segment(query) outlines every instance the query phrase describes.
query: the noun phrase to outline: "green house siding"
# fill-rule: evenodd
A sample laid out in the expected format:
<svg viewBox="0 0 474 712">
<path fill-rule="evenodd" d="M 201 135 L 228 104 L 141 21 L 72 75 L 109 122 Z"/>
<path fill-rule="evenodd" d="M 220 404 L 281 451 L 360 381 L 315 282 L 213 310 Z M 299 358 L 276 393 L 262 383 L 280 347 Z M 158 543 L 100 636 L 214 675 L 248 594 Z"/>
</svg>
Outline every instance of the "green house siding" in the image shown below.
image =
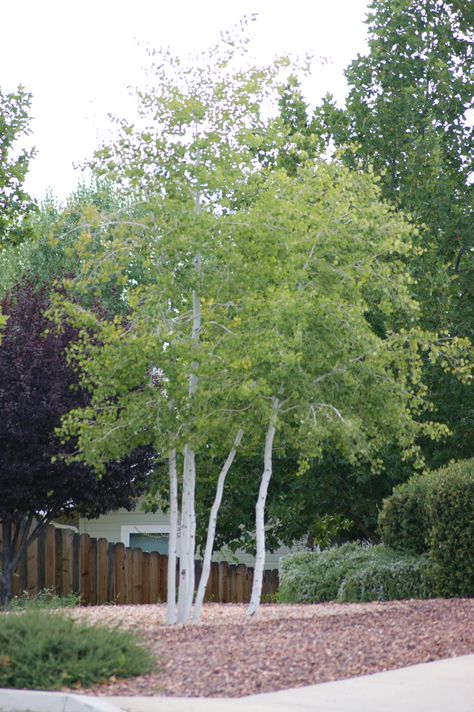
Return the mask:
<svg viewBox="0 0 474 712">
<path fill-rule="evenodd" d="M 166 540 L 169 529 L 169 515 L 162 512 L 152 513 L 146 513 L 140 510 L 139 502 L 136 509 L 130 512 L 122 509 L 109 513 L 98 518 L 89 520 L 81 518 L 79 522 L 79 533 L 86 533 L 95 538 L 104 538 L 111 542 L 122 542 L 129 546 L 138 546 L 146 551 L 157 550 L 163 553 L 167 553 L 167 544 Z M 223 550 L 214 554 L 213 559 L 217 561 L 228 561 L 232 563 L 242 563 L 248 566 L 254 566 L 254 557 L 242 551 L 232 552 Z M 289 548 L 282 548 L 273 553 L 267 553 L 265 564 L 266 569 L 278 568 L 279 557 L 289 552 Z M 159 548 L 148 548 L 154 546 L 154 540 Z"/>
</svg>

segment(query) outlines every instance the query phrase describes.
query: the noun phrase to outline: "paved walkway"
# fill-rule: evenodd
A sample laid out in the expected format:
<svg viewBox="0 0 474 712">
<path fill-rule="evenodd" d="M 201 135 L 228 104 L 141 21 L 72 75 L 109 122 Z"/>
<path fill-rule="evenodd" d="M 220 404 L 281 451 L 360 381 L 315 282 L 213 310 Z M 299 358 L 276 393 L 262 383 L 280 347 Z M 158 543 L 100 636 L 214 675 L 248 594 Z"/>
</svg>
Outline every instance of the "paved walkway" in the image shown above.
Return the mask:
<svg viewBox="0 0 474 712">
<path fill-rule="evenodd" d="M 232 699 L 216 698 L 112 697 L 100 698 L 128 712 L 232 712 L 268 712 L 273 709 L 277 712 L 474 712 L 474 655 L 469 655 L 356 678 L 270 693 Z"/>
<path fill-rule="evenodd" d="M 122 712 L 254 712 L 474 712 L 474 654 L 346 680 L 239 698 L 106 697 L 16 690 L 0 690 L 0 712 Z"/>
</svg>

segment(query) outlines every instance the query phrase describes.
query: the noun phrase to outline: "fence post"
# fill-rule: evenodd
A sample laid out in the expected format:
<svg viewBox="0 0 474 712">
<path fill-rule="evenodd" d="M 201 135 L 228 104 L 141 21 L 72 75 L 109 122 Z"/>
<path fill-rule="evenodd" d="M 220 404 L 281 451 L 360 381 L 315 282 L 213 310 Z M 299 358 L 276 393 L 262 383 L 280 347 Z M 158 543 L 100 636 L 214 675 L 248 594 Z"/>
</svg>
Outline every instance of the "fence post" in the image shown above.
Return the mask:
<svg viewBox="0 0 474 712">
<path fill-rule="evenodd" d="M 99 606 L 107 602 L 107 589 L 108 567 L 108 544 L 106 538 L 98 538 L 96 545 L 97 566 L 96 569 L 96 602 Z"/>
</svg>

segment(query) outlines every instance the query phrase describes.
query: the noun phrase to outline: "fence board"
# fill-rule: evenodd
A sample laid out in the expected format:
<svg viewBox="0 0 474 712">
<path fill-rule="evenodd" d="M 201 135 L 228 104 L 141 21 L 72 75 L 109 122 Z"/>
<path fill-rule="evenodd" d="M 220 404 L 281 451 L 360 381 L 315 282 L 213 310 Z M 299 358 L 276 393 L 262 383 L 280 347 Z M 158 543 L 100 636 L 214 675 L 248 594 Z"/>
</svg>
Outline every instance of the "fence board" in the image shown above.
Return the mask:
<svg viewBox="0 0 474 712">
<path fill-rule="evenodd" d="M 74 557 L 74 546 L 75 534 L 70 530 L 60 530 L 62 533 L 61 546 L 62 550 L 61 559 L 61 571 L 62 595 L 67 596 L 72 593 L 77 593 L 78 589 L 74 587 L 73 575 L 74 565 L 73 561 Z"/>
<path fill-rule="evenodd" d="M 80 585 L 80 590 L 81 600 L 84 605 L 90 605 L 91 601 L 91 537 L 87 534 L 85 534 L 80 537 L 79 551 Z"/>
<path fill-rule="evenodd" d="M 157 603 L 160 596 L 160 582 L 159 578 L 160 574 L 159 565 L 159 561 L 160 555 L 156 552 L 150 552 L 150 561 L 149 565 L 150 571 L 150 593 L 149 595 L 151 603 Z"/>
<path fill-rule="evenodd" d="M 56 586 L 56 542 L 55 529 L 49 525 L 44 531 L 44 556 L 45 560 L 44 583 L 44 587 L 55 592 Z"/>
<path fill-rule="evenodd" d="M 158 575 L 159 585 L 159 589 L 158 600 L 161 602 L 167 602 L 167 569 L 168 557 L 160 554 L 158 559 L 159 563 L 159 571 Z"/>
<path fill-rule="evenodd" d="M 35 596 L 38 592 L 38 539 L 32 542 L 28 548 L 26 556 L 27 565 L 26 580 L 26 589 L 29 596 Z"/>
<path fill-rule="evenodd" d="M 236 568 L 236 583 L 235 587 L 236 591 L 235 598 L 237 603 L 244 603 L 246 596 L 246 568 L 244 564 L 238 564 Z"/>
<path fill-rule="evenodd" d="M 136 604 L 142 603 L 143 597 L 143 553 L 141 548 L 135 548 L 131 550 L 132 563 L 131 580 L 131 603 Z"/>
<path fill-rule="evenodd" d="M 143 552 L 142 565 L 142 575 L 143 589 L 142 600 L 138 602 L 140 603 L 146 604 L 150 603 L 150 556 L 149 552 Z"/>
<path fill-rule="evenodd" d="M 108 566 L 108 541 L 104 538 L 99 538 L 97 541 L 97 557 L 96 600 L 97 605 L 101 605 L 107 602 L 107 588 Z"/>
<path fill-rule="evenodd" d="M 125 548 L 123 544 L 119 543 L 114 546 L 114 569 L 115 591 L 115 600 L 117 604 L 125 604 Z"/>
<path fill-rule="evenodd" d="M 112 603 L 116 601 L 115 569 L 115 550 L 116 544 L 112 543 L 108 543 L 107 552 L 107 601 Z"/>
</svg>

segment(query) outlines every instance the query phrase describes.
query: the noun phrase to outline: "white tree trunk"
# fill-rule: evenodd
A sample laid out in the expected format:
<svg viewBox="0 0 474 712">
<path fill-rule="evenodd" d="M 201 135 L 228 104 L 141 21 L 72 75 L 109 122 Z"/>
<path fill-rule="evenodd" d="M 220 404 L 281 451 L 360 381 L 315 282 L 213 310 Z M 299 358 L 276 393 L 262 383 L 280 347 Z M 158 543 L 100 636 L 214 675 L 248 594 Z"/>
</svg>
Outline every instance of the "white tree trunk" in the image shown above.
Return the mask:
<svg viewBox="0 0 474 712">
<path fill-rule="evenodd" d="M 192 606 L 194 591 L 194 566 L 196 522 L 195 511 L 195 452 L 187 443 L 184 448 L 183 482 L 180 544 L 179 581 L 177 622 L 183 624 L 188 622 Z M 196 347 L 199 343 L 201 323 L 201 311 L 199 293 L 197 287 L 192 292 L 192 312 L 193 316 L 191 340 Z M 198 388 L 197 364 L 193 362 L 189 379 L 189 395 L 190 401 Z M 194 260 L 194 267 L 197 277 L 201 272 L 201 255 L 197 254 Z M 199 215 L 201 211 L 201 195 L 198 189 L 195 200 L 195 214 Z"/>
<path fill-rule="evenodd" d="M 189 501 L 189 542 L 187 556 L 187 562 L 188 576 L 185 594 L 184 617 L 183 623 L 188 623 L 190 618 L 194 594 L 195 580 L 195 539 L 196 527 L 195 504 L 195 484 L 196 480 L 195 465 L 195 452 L 189 448 L 188 453 L 189 481 L 190 496 Z"/>
<path fill-rule="evenodd" d="M 206 588 L 208 582 L 211 564 L 217 519 L 217 515 L 221 504 L 226 476 L 234 460 L 237 449 L 240 444 L 243 434 L 243 430 L 239 429 L 232 448 L 222 468 L 218 478 L 215 497 L 211 510 L 209 519 L 206 543 L 204 555 L 202 571 L 196 597 L 193 615 L 193 623 L 199 622 Z"/>
<path fill-rule="evenodd" d="M 170 517 L 170 529 L 168 553 L 167 592 L 167 620 L 168 624 L 176 624 L 176 578 L 177 544 L 178 512 L 178 497 L 177 478 L 176 455 L 176 450 L 174 449 L 169 452 L 169 489 Z"/>
<path fill-rule="evenodd" d="M 247 612 L 247 617 L 252 617 L 256 614 L 260 602 L 263 579 L 263 575 L 265 559 L 265 531 L 264 520 L 265 506 L 268 488 L 272 473 L 272 456 L 274 435 L 278 411 L 280 403 L 277 398 L 273 398 L 272 403 L 273 409 L 266 435 L 264 455 L 264 469 L 260 485 L 258 498 L 256 505 L 256 557 L 251 598 Z"/>
<path fill-rule="evenodd" d="M 192 588 L 194 584 L 194 554 L 192 530 L 194 491 L 194 481 L 193 458 L 189 456 L 194 454 L 186 444 L 184 451 L 182 504 L 180 538 L 179 579 L 178 602 L 177 622 L 183 624 L 187 623 L 189 616 L 189 607 L 190 589 L 192 601 Z"/>
</svg>

